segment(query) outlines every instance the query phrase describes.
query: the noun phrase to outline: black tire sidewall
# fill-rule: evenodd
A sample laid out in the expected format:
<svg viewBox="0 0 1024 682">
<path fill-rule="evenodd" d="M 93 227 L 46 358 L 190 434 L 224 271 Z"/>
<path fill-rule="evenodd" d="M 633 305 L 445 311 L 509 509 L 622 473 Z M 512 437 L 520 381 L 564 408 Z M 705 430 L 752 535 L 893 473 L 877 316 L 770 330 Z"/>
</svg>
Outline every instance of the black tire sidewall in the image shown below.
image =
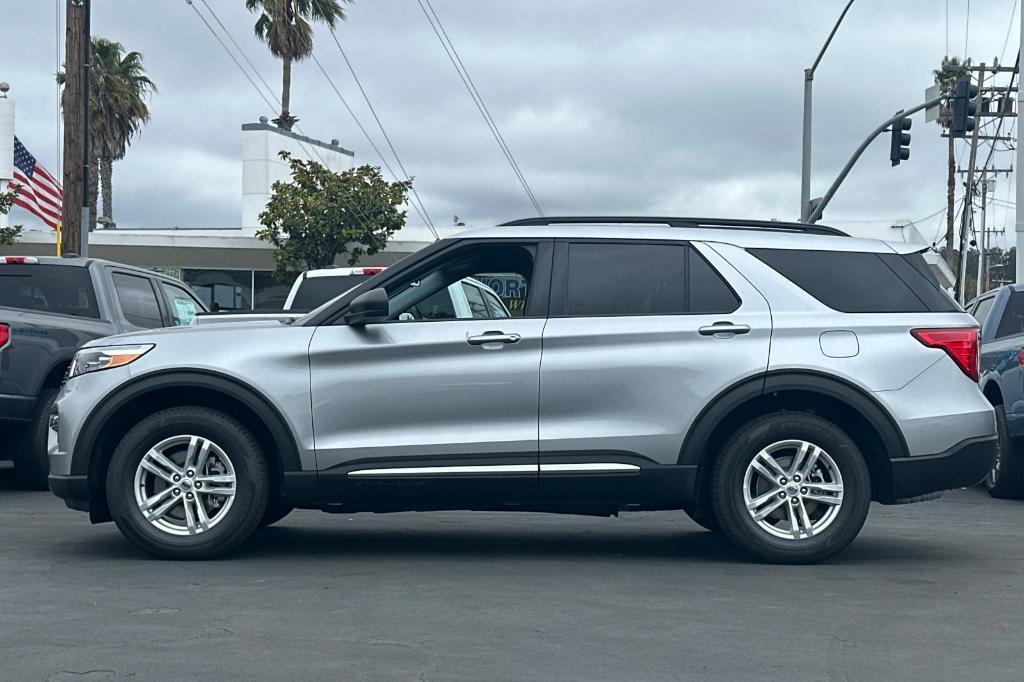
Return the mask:
<svg viewBox="0 0 1024 682">
<path fill-rule="evenodd" d="M 108 505 L 115 523 L 127 538 L 142 549 L 158 557 L 175 559 L 212 558 L 232 549 L 248 537 L 263 517 L 267 505 L 268 485 L 267 468 L 258 442 L 242 424 L 229 416 L 207 408 L 185 408 L 170 408 L 150 416 L 131 429 L 122 440 L 112 456 L 106 479 Z M 235 499 L 226 517 L 211 529 L 193 536 L 175 536 L 157 529 L 144 518 L 136 503 L 134 495 L 134 478 L 139 462 L 148 449 L 163 439 L 181 435 L 193 435 L 207 438 L 222 448 L 230 459 L 236 475 Z"/>
<path fill-rule="evenodd" d="M 19 482 L 23 487 L 40 490 L 47 490 L 47 478 L 49 473 L 48 446 L 49 419 L 51 410 L 59 392 L 57 388 L 44 388 L 39 395 L 32 421 L 23 428 L 21 436 L 14 445 L 14 450 L 11 454 L 15 469 L 15 474 Z"/>
<path fill-rule="evenodd" d="M 871 497 L 870 475 L 863 457 L 854 442 L 840 429 L 828 421 L 810 414 L 778 413 L 755 420 L 739 430 L 725 445 L 716 464 L 713 491 L 715 515 L 725 533 L 744 550 L 762 560 L 781 563 L 816 563 L 832 556 L 846 548 L 860 532 L 869 510 Z M 804 440 L 813 443 L 828 453 L 839 469 L 844 485 L 843 503 L 838 516 L 828 528 L 813 537 L 794 541 L 775 537 L 760 528 L 745 508 L 743 496 L 743 481 L 747 466 L 761 449 L 776 442 L 791 439 Z"/>
</svg>

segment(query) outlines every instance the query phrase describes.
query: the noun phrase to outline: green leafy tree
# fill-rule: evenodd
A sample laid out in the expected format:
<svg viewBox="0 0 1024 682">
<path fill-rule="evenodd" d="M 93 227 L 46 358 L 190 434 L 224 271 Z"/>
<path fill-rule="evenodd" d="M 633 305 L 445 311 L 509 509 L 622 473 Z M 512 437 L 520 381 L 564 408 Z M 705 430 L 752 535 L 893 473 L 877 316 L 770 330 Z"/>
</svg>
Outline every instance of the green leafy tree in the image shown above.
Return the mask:
<svg viewBox="0 0 1024 682">
<path fill-rule="evenodd" d="M 158 89 L 146 74 L 140 53 L 136 51 L 127 52 L 121 43 L 96 36 L 91 42 L 90 99 L 90 126 L 91 144 L 90 175 L 87 188 L 90 211 L 90 226 L 96 222 L 98 198 L 102 191 L 104 220 L 113 226 L 112 170 L 114 162 L 123 159 L 132 140 L 151 117 L 145 98 Z M 57 73 L 58 83 L 64 83 L 64 73 Z"/>
<path fill-rule="evenodd" d="M 257 233 L 257 237 L 274 245 L 277 278 L 284 281 L 303 270 L 328 267 L 334 264 L 337 257 L 344 255 L 348 264 L 353 266 L 363 255 L 372 255 L 383 249 L 389 237 L 405 224 L 406 212 L 401 208 L 407 201 L 412 181 L 389 182 L 382 175 L 379 168 L 368 165 L 335 173 L 318 162 L 297 160 L 285 151 L 279 156 L 289 164 L 292 176 L 290 182 L 275 182 L 272 187 L 272 195 L 260 217 L 262 228 Z"/>
<path fill-rule="evenodd" d="M 282 60 L 282 81 L 281 112 L 274 122 L 283 129 L 290 130 L 299 119 L 290 114 L 290 98 L 292 63 L 309 57 L 313 50 L 313 35 L 312 24 L 316 22 L 325 23 L 332 31 L 338 22 L 345 20 L 346 16 L 343 5 L 351 4 L 352 0 L 245 0 L 248 11 L 260 13 L 254 28 L 257 37 L 267 44 L 273 56 Z"/>
<path fill-rule="evenodd" d="M 0 247 L 12 246 L 20 236 L 21 230 L 21 226 L 10 226 L 5 228 L 0 228 Z M 15 200 L 19 190 L 16 187 L 0 193 L 0 215 L 6 215 L 10 210 Z"/>
</svg>

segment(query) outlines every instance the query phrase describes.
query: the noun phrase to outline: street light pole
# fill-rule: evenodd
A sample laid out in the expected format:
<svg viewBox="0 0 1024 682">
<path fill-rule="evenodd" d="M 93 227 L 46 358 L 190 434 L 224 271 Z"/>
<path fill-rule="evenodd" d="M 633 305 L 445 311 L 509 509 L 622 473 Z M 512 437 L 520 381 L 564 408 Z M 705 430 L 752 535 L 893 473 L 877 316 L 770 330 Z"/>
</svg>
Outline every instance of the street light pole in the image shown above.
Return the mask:
<svg viewBox="0 0 1024 682">
<path fill-rule="evenodd" d="M 810 212 L 810 179 L 811 157 L 812 107 L 813 81 L 814 73 L 823 56 L 854 0 L 849 0 L 840 15 L 811 67 L 804 70 L 803 132 L 802 137 L 801 191 L 800 222 L 807 222 Z"/>
</svg>

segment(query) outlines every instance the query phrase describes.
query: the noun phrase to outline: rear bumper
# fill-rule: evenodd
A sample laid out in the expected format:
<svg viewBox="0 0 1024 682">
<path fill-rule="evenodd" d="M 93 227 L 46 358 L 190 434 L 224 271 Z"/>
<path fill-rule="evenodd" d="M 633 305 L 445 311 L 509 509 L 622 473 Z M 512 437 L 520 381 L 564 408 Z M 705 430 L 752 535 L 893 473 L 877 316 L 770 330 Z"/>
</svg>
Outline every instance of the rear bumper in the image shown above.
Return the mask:
<svg viewBox="0 0 1024 682">
<path fill-rule="evenodd" d="M 995 437 L 970 438 L 944 452 L 933 455 L 898 458 L 892 460 L 892 488 L 891 501 L 915 497 L 934 492 L 974 485 L 981 481 L 991 471 L 996 455 L 997 441 Z"/>
<path fill-rule="evenodd" d="M 50 474 L 48 478 L 48 484 L 51 491 L 57 496 L 64 500 L 67 507 L 74 510 L 86 512 L 90 511 L 88 483 L 87 476 L 83 475 L 60 475 Z"/>
</svg>

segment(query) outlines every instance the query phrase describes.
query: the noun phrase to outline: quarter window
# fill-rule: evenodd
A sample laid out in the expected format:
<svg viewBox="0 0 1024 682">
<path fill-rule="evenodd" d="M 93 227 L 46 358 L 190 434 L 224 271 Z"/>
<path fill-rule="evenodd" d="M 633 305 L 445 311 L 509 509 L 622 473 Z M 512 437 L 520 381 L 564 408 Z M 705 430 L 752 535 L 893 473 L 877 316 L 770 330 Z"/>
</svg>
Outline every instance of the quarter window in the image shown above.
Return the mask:
<svg viewBox="0 0 1024 682">
<path fill-rule="evenodd" d="M 984 329 L 986 320 L 994 303 L 995 297 L 990 297 L 980 301 L 971 312 L 972 315 Z"/>
<path fill-rule="evenodd" d="M 161 286 L 170 304 L 170 309 L 172 320 L 174 326 L 189 326 L 201 308 L 195 298 L 181 287 L 161 281 Z"/>
<path fill-rule="evenodd" d="M 125 320 L 135 326 L 145 328 L 155 328 L 163 326 L 163 322 L 156 294 L 149 279 L 144 277 L 119 273 L 113 273 L 112 277 L 114 286 Z"/>
<path fill-rule="evenodd" d="M 1024 293 L 1015 293 L 1010 296 L 996 330 L 995 338 L 1002 338 L 1024 334 Z"/>
</svg>

